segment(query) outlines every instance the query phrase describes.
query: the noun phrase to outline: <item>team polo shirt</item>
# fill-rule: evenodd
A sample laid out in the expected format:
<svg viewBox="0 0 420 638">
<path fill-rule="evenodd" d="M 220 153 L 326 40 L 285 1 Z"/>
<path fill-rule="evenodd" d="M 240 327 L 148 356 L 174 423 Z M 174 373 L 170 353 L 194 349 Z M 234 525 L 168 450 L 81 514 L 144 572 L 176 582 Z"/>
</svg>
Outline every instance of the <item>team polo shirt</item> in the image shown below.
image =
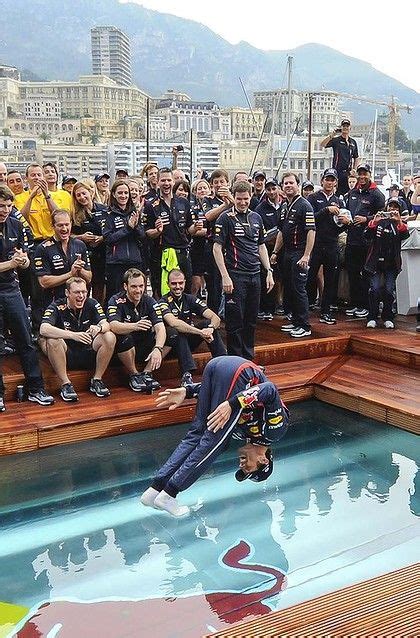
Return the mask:
<svg viewBox="0 0 420 638">
<path fill-rule="evenodd" d="M 27 220 L 34 236 L 35 240 L 45 239 L 54 235 L 54 232 L 52 224 L 51 213 L 48 207 L 47 201 L 43 194 L 38 194 L 32 199 L 31 208 Z M 17 195 L 16 194 L 14 199 L 16 207 L 20 210 L 24 207 L 30 197 L 29 191 L 25 191 Z M 51 197 L 55 202 L 52 192 Z"/>
<path fill-rule="evenodd" d="M 150 320 L 153 326 L 163 322 L 161 309 L 159 303 L 147 294 L 143 295 L 139 303 L 136 307 L 133 302 L 129 300 L 125 291 L 121 291 L 111 297 L 108 303 L 107 314 L 109 321 L 117 321 L 123 323 L 135 323 L 142 319 L 146 319 Z"/>
<path fill-rule="evenodd" d="M 260 272 L 259 244 L 260 245 L 265 243 L 265 233 L 262 219 L 259 214 L 249 210 L 245 213 L 239 213 L 236 211 L 222 213 L 216 221 L 215 228 L 215 242 L 219 244 L 224 248 L 225 254 L 225 261 L 226 267 L 229 273 L 235 272 L 241 274 L 256 274 Z"/>
<path fill-rule="evenodd" d="M 280 214 L 281 204 L 279 203 L 278 205 L 272 204 L 268 198 L 266 198 L 259 204 L 255 210 L 262 218 L 267 237 L 267 239 L 274 240 L 277 235 L 277 231 Z"/>
<path fill-rule="evenodd" d="M 308 201 L 300 195 L 296 195 L 291 202 L 287 200 L 282 204 L 278 229 L 281 231 L 285 250 L 298 251 L 305 250 L 308 231 L 315 230 L 315 221 L 312 207 Z"/>
<path fill-rule="evenodd" d="M 338 226 L 334 220 L 334 216 L 326 209 L 330 206 L 337 206 L 339 209 L 344 207 L 344 202 L 340 195 L 333 194 L 328 198 L 324 191 L 321 190 L 308 196 L 308 200 L 314 211 L 316 230 L 316 245 L 325 247 L 328 246 L 336 246 L 338 235 L 346 230 L 345 226 Z"/>
<path fill-rule="evenodd" d="M 202 207 L 204 214 L 205 214 L 215 208 L 217 208 L 225 202 L 217 196 L 212 197 L 205 197 L 202 203 Z M 207 238 L 210 242 L 214 242 L 215 232 L 215 225 L 217 220 L 210 221 L 206 219 L 207 233 Z"/>
<path fill-rule="evenodd" d="M 70 194 L 66 190 L 62 189 L 59 189 L 55 191 L 49 191 L 51 196 L 51 197 L 59 209 L 65 210 L 70 212 L 72 207 L 72 198 Z"/>
<path fill-rule="evenodd" d="M 163 317 L 169 313 L 173 314 L 176 318 L 181 320 L 190 325 L 194 324 L 193 320 L 195 316 L 202 317 L 204 313 L 208 308 L 205 302 L 199 299 L 195 295 L 184 293 L 179 297 L 175 297 L 172 293 L 168 293 L 162 297 L 159 302 Z"/>
<path fill-rule="evenodd" d="M 163 229 L 161 236 L 161 242 L 162 248 L 171 248 L 184 249 L 189 246 L 191 238 L 187 231 L 189 227 L 193 224 L 193 219 L 191 214 L 189 201 L 185 198 L 173 197 L 169 206 L 166 203 L 162 198 L 158 198 L 145 206 L 146 222 L 146 230 L 155 229 L 155 222 L 159 217 L 162 219 Z"/>
<path fill-rule="evenodd" d="M 21 249 L 26 252 L 28 251 L 28 243 L 29 241 L 27 231 L 21 222 L 10 216 L 4 222 L 0 224 L 0 263 L 8 261 L 13 257 L 16 248 Z M 19 291 L 19 283 L 17 273 L 15 269 L 11 269 L 0 272 L 0 292 L 15 291 Z"/>
<path fill-rule="evenodd" d="M 54 237 L 43 242 L 37 246 L 34 259 L 35 270 L 35 274 L 39 277 L 46 275 L 61 275 L 70 272 L 72 265 L 76 260 L 78 254 L 85 263 L 84 269 L 90 270 L 90 264 L 88 251 L 84 242 L 74 238 L 70 238 L 67 247 L 67 252 L 64 252 L 61 242 L 57 241 Z M 44 289 L 44 294 L 47 303 L 60 299 L 65 297 L 65 283 L 52 288 Z"/>
<path fill-rule="evenodd" d="M 69 307 L 65 298 L 60 299 L 50 304 L 44 312 L 42 323 L 46 323 L 55 327 L 72 332 L 86 332 L 90 326 L 97 325 L 102 321 L 107 320 L 104 311 L 98 301 L 88 297 L 80 311 L 73 310 Z"/>
<path fill-rule="evenodd" d="M 349 171 L 352 167 L 353 160 L 359 157 L 357 143 L 353 138 L 349 137 L 347 141 L 341 136 L 333 137 L 324 147 L 333 149 L 333 167 L 340 173 Z"/>
</svg>

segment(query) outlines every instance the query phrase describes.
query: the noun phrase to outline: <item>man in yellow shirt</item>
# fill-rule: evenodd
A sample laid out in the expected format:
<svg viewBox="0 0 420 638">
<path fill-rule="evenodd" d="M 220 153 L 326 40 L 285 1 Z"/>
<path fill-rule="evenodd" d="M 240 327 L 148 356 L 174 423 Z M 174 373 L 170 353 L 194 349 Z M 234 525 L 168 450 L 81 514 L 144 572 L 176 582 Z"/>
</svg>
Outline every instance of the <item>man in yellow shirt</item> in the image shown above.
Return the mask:
<svg viewBox="0 0 420 638">
<path fill-rule="evenodd" d="M 15 196 L 15 204 L 30 225 L 35 241 L 38 242 L 53 236 L 54 232 L 52 226 L 51 213 L 59 207 L 50 194 L 48 184 L 44 178 L 43 169 L 39 164 L 29 164 L 26 169 L 26 174 L 29 190 Z"/>
<path fill-rule="evenodd" d="M 63 189 L 58 189 L 58 171 L 56 165 L 50 161 L 42 165 L 44 177 L 48 185 L 48 189 L 54 202 L 56 203 L 58 208 L 69 211 L 70 213 L 72 200 L 70 193 Z"/>
</svg>

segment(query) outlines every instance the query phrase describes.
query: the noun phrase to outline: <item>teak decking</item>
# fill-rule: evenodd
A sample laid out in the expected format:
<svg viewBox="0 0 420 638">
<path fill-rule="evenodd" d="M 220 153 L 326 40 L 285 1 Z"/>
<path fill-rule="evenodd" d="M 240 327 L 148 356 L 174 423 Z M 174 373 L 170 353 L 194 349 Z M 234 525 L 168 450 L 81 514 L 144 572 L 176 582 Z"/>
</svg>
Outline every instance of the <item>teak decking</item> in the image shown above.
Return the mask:
<svg viewBox="0 0 420 638">
<path fill-rule="evenodd" d="M 358 321 L 343 321 L 334 326 L 315 326 L 314 337 L 297 342 L 280 332 L 281 320 L 277 319 L 269 324 L 259 324 L 258 332 L 257 361 L 266 366 L 266 372 L 279 388 L 285 401 L 289 403 L 313 397 L 416 433 L 420 432 L 420 337 L 414 331 L 414 324 L 408 322 L 396 331 L 368 330 Z M 169 424 L 167 412 L 156 408 L 153 396 L 135 394 L 126 388 L 126 378 L 121 368 L 113 367 L 107 373 L 106 380 L 112 391 L 111 398 L 99 399 L 87 391 L 89 373 L 78 371 L 69 373 L 81 400 L 76 404 L 65 404 L 58 397 L 54 406 L 45 408 L 26 402 L 19 404 L 14 401 L 15 387 L 24 380 L 17 360 L 14 356 L 3 363 L 7 411 L 0 414 L 0 455 L 33 450 L 49 446 L 158 427 L 190 420 L 193 412 L 193 401 L 172 412 Z M 176 386 L 179 372 L 175 360 L 164 361 L 159 377 L 163 386 Z M 42 367 L 48 389 L 57 395 L 58 382 L 45 359 Z M 209 358 L 208 352 L 195 355 L 199 375 Z"/>
</svg>

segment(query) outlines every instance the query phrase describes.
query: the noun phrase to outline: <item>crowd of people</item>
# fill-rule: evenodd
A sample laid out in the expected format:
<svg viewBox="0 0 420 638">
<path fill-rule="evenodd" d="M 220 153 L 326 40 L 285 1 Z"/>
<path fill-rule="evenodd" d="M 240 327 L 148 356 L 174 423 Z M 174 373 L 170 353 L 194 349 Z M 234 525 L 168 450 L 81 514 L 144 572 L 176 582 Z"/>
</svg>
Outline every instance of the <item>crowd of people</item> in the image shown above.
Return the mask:
<svg viewBox="0 0 420 638">
<path fill-rule="evenodd" d="M 403 177 L 402 189 L 393 183 L 387 199 L 373 181 L 369 165 L 360 161 L 356 142 L 349 136 L 350 122 L 345 120 L 322 144 L 333 149 L 332 167 L 324 171 L 319 190 L 309 180 L 301 184 L 297 175 L 286 171 L 279 180 L 258 169 L 252 176 L 241 170 L 232 177 L 222 168 L 198 175 L 193 181 L 175 166 L 159 168 L 155 163 L 146 163 L 139 176 L 129 176 L 126 170 L 117 170 L 113 183 L 109 174 L 61 178 L 54 163 L 28 165 L 24 175 L 0 162 L 0 286 L 1 354 L 16 350 L 23 369 L 28 400 L 50 406 L 55 400 L 45 391 L 39 363 L 38 346 L 49 361 L 61 384 L 60 399 L 71 402 L 79 399 L 67 371 L 74 369 L 92 370 L 89 390 L 101 398 L 111 394 L 102 378 L 113 356 L 119 360 L 127 372 L 129 388 L 137 392 L 148 392 L 161 387 L 153 375 L 169 352 L 178 359 L 182 386 L 191 385 L 196 367 L 192 353 L 204 343 L 213 356 L 234 355 L 253 361 L 257 321 L 271 321 L 276 314 L 285 318 L 280 330 L 296 339 L 311 336 L 310 311 L 319 309 L 319 322 L 334 325 L 339 303 L 347 316 L 366 320 L 368 329 L 378 327 L 380 318 L 387 329 L 394 328 L 396 278 L 401 268 L 401 241 L 408 236 L 406 221 L 415 218 L 420 210 L 420 175 Z M 0 374 L 0 410 L 5 410 L 3 381 Z M 224 320 L 226 344 L 219 331 Z"/>
</svg>

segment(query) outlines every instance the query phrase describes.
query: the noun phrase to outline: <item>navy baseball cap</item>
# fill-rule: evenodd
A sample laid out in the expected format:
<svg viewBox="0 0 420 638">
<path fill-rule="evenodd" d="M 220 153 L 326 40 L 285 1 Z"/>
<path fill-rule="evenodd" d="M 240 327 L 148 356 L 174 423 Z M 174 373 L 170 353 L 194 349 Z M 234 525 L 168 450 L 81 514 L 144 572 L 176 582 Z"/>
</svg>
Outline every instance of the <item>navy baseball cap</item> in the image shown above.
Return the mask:
<svg viewBox="0 0 420 638">
<path fill-rule="evenodd" d="M 327 177 L 332 177 L 337 180 L 338 180 L 338 174 L 335 168 L 327 168 L 324 172 L 322 176 L 323 179 Z"/>
<path fill-rule="evenodd" d="M 302 189 L 310 188 L 314 189 L 314 183 L 312 181 L 308 180 L 307 180 L 302 183 Z"/>
<path fill-rule="evenodd" d="M 249 479 L 255 482 L 261 482 L 267 480 L 273 471 L 273 460 L 271 450 L 267 449 L 266 453 L 266 457 L 269 459 L 269 463 L 260 467 L 256 470 L 248 473 L 241 469 L 237 470 L 235 474 L 235 477 L 237 481 L 241 482 L 247 479 Z"/>
<path fill-rule="evenodd" d="M 260 177 L 264 177 L 262 178 L 266 179 L 266 173 L 262 171 L 255 171 L 252 177 L 254 180 Z"/>
<path fill-rule="evenodd" d="M 100 173 L 96 175 L 95 174 L 94 181 L 96 182 L 105 177 L 108 179 L 110 179 L 110 175 L 107 173 Z"/>
<path fill-rule="evenodd" d="M 371 168 L 369 164 L 365 163 L 366 164 L 361 164 L 357 167 L 356 172 L 358 173 L 362 171 L 371 173 Z"/>
<path fill-rule="evenodd" d="M 269 186 L 279 186 L 279 184 L 276 178 L 269 178 L 266 180 L 265 187 L 266 188 Z"/>
</svg>

